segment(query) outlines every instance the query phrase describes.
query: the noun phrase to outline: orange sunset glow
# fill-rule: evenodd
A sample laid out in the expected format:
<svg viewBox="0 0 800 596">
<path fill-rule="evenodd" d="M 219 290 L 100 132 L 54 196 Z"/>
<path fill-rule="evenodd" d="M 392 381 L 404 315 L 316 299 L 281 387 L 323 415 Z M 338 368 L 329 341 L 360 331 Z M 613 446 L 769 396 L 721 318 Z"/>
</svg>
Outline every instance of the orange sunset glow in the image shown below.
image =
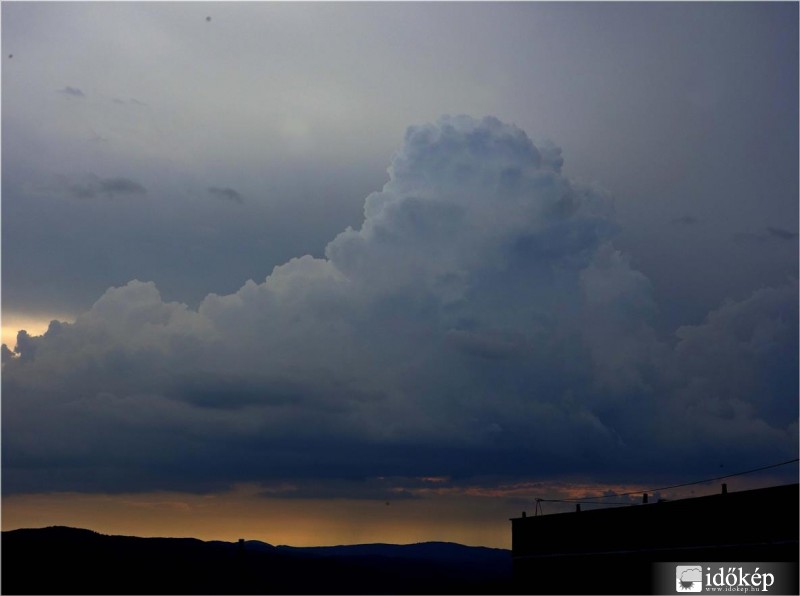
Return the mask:
<svg viewBox="0 0 800 596">
<path fill-rule="evenodd" d="M 508 517 L 517 512 L 492 499 L 437 498 L 388 501 L 349 499 L 279 499 L 258 497 L 256 487 L 242 486 L 228 493 L 201 495 L 178 493 L 156 493 L 109 495 L 66 493 L 12 496 L 5 498 L 3 505 L 3 530 L 60 525 L 90 528 L 101 533 L 143 536 L 192 537 L 208 540 L 236 541 L 239 537 L 295 546 L 310 546 L 385 542 L 401 544 L 441 540 L 503 548 L 510 548 Z"/>
<path fill-rule="evenodd" d="M 17 333 L 21 330 L 26 330 L 30 336 L 42 335 L 46 332 L 51 321 L 54 320 L 70 322 L 75 318 L 62 314 L 32 314 L 21 312 L 17 312 L 4 310 L 2 316 L 2 343 L 6 344 L 9 349 L 13 350 L 16 344 Z"/>
<path fill-rule="evenodd" d="M 641 491 L 643 487 L 635 485 L 606 485 L 531 482 L 513 485 L 435 488 L 429 487 L 407 489 L 415 498 L 401 498 L 396 500 L 280 498 L 268 495 L 282 490 L 242 483 L 230 491 L 203 495 L 175 492 L 108 494 L 56 493 L 6 496 L 3 502 L 3 530 L 60 525 L 88 528 L 108 534 L 162 537 L 193 537 L 205 540 L 235 541 L 243 537 L 276 545 L 311 546 L 386 542 L 401 544 L 443 540 L 472 545 L 510 548 L 509 518 L 517 516 L 525 509 L 533 516 L 536 498 L 556 499 L 586 499 L 593 496 Z M 710 483 L 657 493 L 659 497 L 673 499 L 711 494 L 718 491 L 718 484 Z M 746 490 L 780 482 L 780 477 L 761 476 L 756 478 L 733 478 L 726 481 L 732 491 Z M 545 502 L 544 513 L 574 510 L 573 503 Z M 641 501 L 641 493 L 627 498 L 632 504 Z M 444 482 L 438 478 L 423 478 L 430 483 Z"/>
</svg>

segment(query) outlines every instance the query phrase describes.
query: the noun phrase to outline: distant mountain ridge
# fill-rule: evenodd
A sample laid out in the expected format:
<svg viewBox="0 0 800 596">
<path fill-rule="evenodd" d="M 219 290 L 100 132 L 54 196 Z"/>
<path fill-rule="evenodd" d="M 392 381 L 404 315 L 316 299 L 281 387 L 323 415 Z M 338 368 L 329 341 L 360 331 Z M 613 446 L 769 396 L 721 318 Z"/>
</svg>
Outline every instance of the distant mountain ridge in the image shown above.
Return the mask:
<svg viewBox="0 0 800 596">
<path fill-rule="evenodd" d="M 502 558 L 510 556 L 510 550 L 495 548 L 468 546 L 457 543 L 433 541 L 401 545 L 385 543 L 373 543 L 350 545 L 303 547 L 296 547 L 285 545 L 274 546 L 260 541 L 245 541 L 246 548 L 271 549 L 292 553 L 301 553 L 320 556 L 375 556 L 417 558 L 421 558 L 433 560 L 482 560 L 493 557 Z"/>
<path fill-rule="evenodd" d="M 256 540 L 239 542 L 203 541 L 192 538 L 148 538 L 104 535 L 90 530 L 60 526 L 14 530 L 2 532 L 2 593 L 115 594 L 207 594 L 274 593 L 297 594 L 324 594 L 509 593 L 511 589 L 511 555 L 509 550 L 481 547 L 473 547 L 447 542 L 427 542 L 407 545 L 371 544 L 312 547 L 275 546 Z M 32 575 L 22 570 L 31 568 L 31 561 L 48 572 Z"/>
</svg>

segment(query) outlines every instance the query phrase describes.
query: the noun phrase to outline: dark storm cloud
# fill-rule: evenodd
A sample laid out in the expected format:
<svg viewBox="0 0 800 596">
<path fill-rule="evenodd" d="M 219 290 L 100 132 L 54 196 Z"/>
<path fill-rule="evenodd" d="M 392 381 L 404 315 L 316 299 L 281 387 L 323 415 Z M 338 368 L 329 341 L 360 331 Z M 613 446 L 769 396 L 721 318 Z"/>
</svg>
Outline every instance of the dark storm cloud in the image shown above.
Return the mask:
<svg viewBox="0 0 800 596">
<path fill-rule="evenodd" d="M 743 301 L 727 303 L 708 315 L 701 325 L 680 327 L 675 334 L 680 339 L 675 351 L 690 380 L 679 393 L 682 399 L 692 399 L 692 410 L 699 419 L 720 414 L 730 418 L 730 424 L 707 429 L 709 436 L 733 431 L 736 423 L 744 423 L 749 418 L 761 421 L 774 428 L 797 419 L 797 402 L 786 397 L 797 393 L 797 364 L 799 356 L 797 337 L 798 320 L 797 305 L 797 281 L 782 287 L 760 289 Z"/>
<path fill-rule="evenodd" d="M 12 360 L 15 356 L 15 352 L 9 349 L 6 344 L 2 344 L 2 346 L 0 346 L 0 350 L 2 354 L 2 363 L 6 363 L 8 361 Z"/>
<path fill-rule="evenodd" d="M 244 200 L 241 194 L 232 188 L 226 187 L 222 188 L 213 186 L 206 189 L 214 197 L 222 200 L 231 201 L 239 204 L 243 204 Z"/>
<path fill-rule="evenodd" d="M 69 86 L 65 86 L 65 87 L 57 91 L 59 93 L 75 97 L 79 97 L 84 98 L 85 96 L 81 89 Z"/>
<path fill-rule="evenodd" d="M 250 281 L 230 295 L 209 294 L 197 308 L 164 300 L 154 284 L 135 281 L 108 290 L 71 325 L 52 325 L 44 336 L 18 339 L 19 357 L 4 364 L 3 456 L 5 490 L 208 489 L 238 482 L 276 482 L 288 478 L 321 479 L 446 476 L 462 483 L 477 475 L 522 478 L 580 475 L 605 480 L 653 474 L 680 478 L 725 460 L 749 467 L 797 452 L 797 282 L 764 290 L 711 311 L 700 324 L 681 327 L 673 338 L 654 331 L 659 314 L 650 282 L 614 244 L 619 228 L 610 194 L 594 186 L 580 184 L 562 175 L 562 154 L 554 145 L 535 145 L 521 129 L 492 118 L 457 116 L 410 128 L 389 169 L 389 182 L 365 199 L 362 226 L 344 230 L 327 245 L 324 259 L 306 255 L 276 267 L 262 283 Z"/>
<path fill-rule="evenodd" d="M 143 195 L 147 193 L 146 188 L 137 182 L 125 177 L 120 177 L 102 178 L 93 174 L 89 174 L 75 181 L 70 181 L 66 179 L 62 179 L 65 184 L 65 190 L 72 196 L 79 199 L 94 199 L 99 197 L 112 198 L 118 195 Z"/>
<path fill-rule="evenodd" d="M 37 346 L 41 340 L 38 338 L 30 336 L 26 330 L 20 330 L 17 335 L 14 351 L 23 361 L 33 360 L 35 357 Z"/>
</svg>

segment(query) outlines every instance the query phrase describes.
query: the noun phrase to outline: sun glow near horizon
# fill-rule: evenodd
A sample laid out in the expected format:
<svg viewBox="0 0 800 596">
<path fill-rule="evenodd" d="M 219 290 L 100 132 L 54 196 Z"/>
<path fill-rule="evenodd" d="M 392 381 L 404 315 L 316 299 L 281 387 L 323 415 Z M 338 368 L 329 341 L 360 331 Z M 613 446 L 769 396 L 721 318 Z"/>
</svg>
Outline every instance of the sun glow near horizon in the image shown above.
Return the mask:
<svg viewBox="0 0 800 596">
<path fill-rule="evenodd" d="M 608 485 L 587 483 L 529 483 L 480 488 L 473 486 L 453 487 L 438 490 L 426 487 L 402 491 L 407 496 L 393 500 L 370 498 L 305 498 L 281 496 L 261 484 L 239 484 L 227 491 L 203 494 L 169 491 L 112 494 L 65 492 L 8 495 L 3 497 L 2 531 L 52 526 L 69 526 L 92 530 L 102 534 L 235 541 L 241 538 L 297 547 L 379 543 L 404 544 L 438 541 L 507 549 L 511 549 L 511 531 L 509 520 L 525 511 L 534 516 L 536 496 L 569 499 L 581 498 L 636 489 L 633 485 Z M 781 484 L 786 478 L 770 476 L 728 478 L 726 482 L 732 492 Z M 718 493 L 718 485 L 710 483 L 650 494 L 655 498 L 680 499 Z M 574 511 L 575 502 L 546 502 L 544 514 Z M 629 498 L 631 506 L 639 502 L 639 495 Z"/>
<path fill-rule="evenodd" d="M 19 331 L 24 330 L 31 336 L 38 336 L 44 334 L 47 330 L 52 320 L 57 320 L 63 322 L 73 322 L 75 317 L 71 315 L 61 314 L 39 313 L 29 313 L 13 311 L 9 312 L 2 312 L 2 343 L 6 344 L 9 349 L 13 350 L 16 345 L 17 337 Z"/>
<path fill-rule="evenodd" d="M 404 499 L 395 501 L 348 499 L 263 498 L 245 487 L 230 492 L 203 495 L 169 492 L 117 495 L 64 493 L 13 495 L 3 499 L 3 530 L 58 525 L 84 528 L 107 534 L 147 537 L 189 537 L 205 540 L 235 541 L 241 538 L 261 541 L 276 545 L 307 546 L 378 543 L 406 544 L 431 541 L 444 541 L 476 546 L 510 548 L 510 529 L 507 512 L 497 500 L 440 498 L 430 499 Z"/>
</svg>

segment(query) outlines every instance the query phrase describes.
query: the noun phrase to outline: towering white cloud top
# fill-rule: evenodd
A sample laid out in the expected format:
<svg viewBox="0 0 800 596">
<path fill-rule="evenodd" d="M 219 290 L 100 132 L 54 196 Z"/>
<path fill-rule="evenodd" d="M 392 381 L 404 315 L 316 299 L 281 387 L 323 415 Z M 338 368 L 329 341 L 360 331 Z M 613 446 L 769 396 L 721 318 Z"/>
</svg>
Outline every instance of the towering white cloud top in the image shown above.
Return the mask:
<svg viewBox="0 0 800 596">
<path fill-rule="evenodd" d="M 742 462 L 793 453 L 797 444 L 797 284 L 758 293 L 744 303 L 726 305 L 700 326 L 680 328 L 676 340 L 659 339 L 651 326 L 658 312 L 648 282 L 612 244 L 616 226 L 611 198 L 599 190 L 574 183 L 562 175 L 560 148 L 534 145 L 524 132 L 495 118 L 442 117 L 437 124 L 410 128 L 389 169 L 390 182 L 366 198 L 362 228 L 345 230 L 328 244 L 324 260 L 305 256 L 277 267 L 263 283 L 248 282 L 233 295 L 208 295 L 196 311 L 181 304 L 163 302 L 154 284 L 136 281 L 108 291 L 72 325 L 53 323 L 44 337 L 21 337 L 18 356 L 4 363 L 3 452 L 6 490 L 161 488 L 197 488 L 285 476 L 458 475 L 538 476 L 557 473 L 616 474 L 676 466 L 675 456 L 695 456 L 698 467 L 723 453 Z"/>
</svg>

